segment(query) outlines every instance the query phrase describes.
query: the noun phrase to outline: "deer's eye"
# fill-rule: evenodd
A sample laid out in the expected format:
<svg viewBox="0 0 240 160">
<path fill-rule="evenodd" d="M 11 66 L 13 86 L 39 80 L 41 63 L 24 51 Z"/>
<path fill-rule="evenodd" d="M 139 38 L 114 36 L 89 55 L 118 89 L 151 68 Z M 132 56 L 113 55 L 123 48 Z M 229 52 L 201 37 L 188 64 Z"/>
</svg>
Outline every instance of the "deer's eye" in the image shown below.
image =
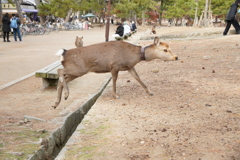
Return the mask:
<svg viewBox="0 0 240 160">
<path fill-rule="evenodd" d="M 164 49 L 164 52 L 168 52 L 167 49 Z"/>
</svg>

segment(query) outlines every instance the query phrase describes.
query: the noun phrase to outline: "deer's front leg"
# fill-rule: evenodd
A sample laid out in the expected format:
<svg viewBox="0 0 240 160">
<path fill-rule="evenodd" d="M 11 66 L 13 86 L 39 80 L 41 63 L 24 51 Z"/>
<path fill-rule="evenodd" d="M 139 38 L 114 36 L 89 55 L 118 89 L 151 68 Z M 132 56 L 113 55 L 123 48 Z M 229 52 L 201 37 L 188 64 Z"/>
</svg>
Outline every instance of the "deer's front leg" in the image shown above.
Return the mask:
<svg viewBox="0 0 240 160">
<path fill-rule="evenodd" d="M 65 78 L 66 77 L 67 79 L 68 75 L 65 75 L 64 69 L 59 69 L 57 70 L 59 77 L 59 84 L 60 82 L 64 89 L 64 93 L 65 101 L 68 97 L 69 95 L 69 91 Z"/>
<path fill-rule="evenodd" d="M 116 83 L 118 76 L 118 72 L 120 71 L 116 70 L 113 69 L 111 72 L 112 76 L 113 88 L 113 94 L 114 98 L 117 98 L 115 99 L 120 98 L 116 93 Z"/>
<path fill-rule="evenodd" d="M 152 94 L 143 82 L 142 82 L 137 73 L 134 67 L 128 70 L 131 75 L 139 82 L 144 89 L 149 95 L 153 95 L 153 92 Z"/>
<path fill-rule="evenodd" d="M 59 81 L 58 80 L 57 93 L 58 91 L 57 100 L 55 103 L 55 105 L 51 106 L 55 109 L 60 103 L 62 94 L 63 86 L 61 82 Z"/>
</svg>

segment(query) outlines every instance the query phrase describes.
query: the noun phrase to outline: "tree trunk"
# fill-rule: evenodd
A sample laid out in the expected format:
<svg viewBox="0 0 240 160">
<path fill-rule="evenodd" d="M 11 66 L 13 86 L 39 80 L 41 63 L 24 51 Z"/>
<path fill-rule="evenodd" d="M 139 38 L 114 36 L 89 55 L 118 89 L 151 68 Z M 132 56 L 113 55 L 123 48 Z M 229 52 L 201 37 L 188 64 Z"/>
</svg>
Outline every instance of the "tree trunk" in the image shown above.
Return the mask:
<svg viewBox="0 0 240 160">
<path fill-rule="evenodd" d="M 145 26 L 145 14 L 144 16 L 145 11 L 143 11 L 142 14 L 142 26 Z"/>
<path fill-rule="evenodd" d="M 160 7 L 159 16 L 159 25 L 161 26 L 162 25 L 162 21 L 163 9 L 163 0 L 161 0 L 159 3 Z"/>
<path fill-rule="evenodd" d="M 208 5 L 208 0 L 206 0 L 204 14 L 204 27 L 208 27 L 208 7 L 209 3 Z"/>
<path fill-rule="evenodd" d="M 65 20 L 65 22 L 68 22 L 69 20 L 69 18 L 72 12 L 72 9 L 69 9 L 67 16 Z"/>
<path fill-rule="evenodd" d="M 44 24 L 45 20 L 45 17 L 41 15 L 39 15 L 40 19 L 40 24 Z M 37 9 L 40 4 L 40 0 L 35 0 L 36 5 Z"/>
<path fill-rule="evenodd" d="M 196 27 L 198 23 L 198 15 L 197 17 L 198 9 L 198 0 L 196 0 L 196 6 L 197 4 L 195 11 L 194 22 L 193 26 Z"/>
<path fill-rule="evenodd" d="M 159 13 L 159 24 L 161 27 L 162 23 L 162 13 Z"/>
<path fill-rule="evenodd" d="M 18 0 L 15 0 L 15 2 L 18 14 L 19 18 L 22 24 L 24 21 L 22 14 L 22 11 Z"/>
</svg>

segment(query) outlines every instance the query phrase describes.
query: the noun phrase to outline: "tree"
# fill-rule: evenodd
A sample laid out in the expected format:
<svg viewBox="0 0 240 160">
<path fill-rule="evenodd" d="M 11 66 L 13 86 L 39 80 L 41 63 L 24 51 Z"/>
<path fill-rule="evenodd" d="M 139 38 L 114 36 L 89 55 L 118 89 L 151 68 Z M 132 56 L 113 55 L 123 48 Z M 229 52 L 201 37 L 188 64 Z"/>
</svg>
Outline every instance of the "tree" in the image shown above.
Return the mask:
<svg viewBox="0 0 240 160">
<path fill-rule="evenodd" d="M 177 18 L 179 19 L 187 15 L 192 18 L 200 16 L 206 5 L 206 0 L 111 0 L 111 13 L 116 15 L 121 18 L 125 18 L 129 19 L 134 16 L 140 18 L 145 19 L 148 15 L 145 13 L 150 12 L 154 12 L 158 11 L 159 15 L 160 23 L 162 18 Z M 73 12 L 73 13 L 78 12 L 91 12 L 95 14 L 95 15 L 104 16 L 106 5 L 106 0 L 52 0 L 47 3 L 42 3 L 38 5 L 39 15 L 43 15 L 45 16 L 51 14 L 55 16 L 61 17 L 65 17 Z M 230 6 L 231 2 L 224 0 L 211 0 L 211 7 L 214 15 L 225 15 Z"/>
<path fill-rule="evenodd" d="M 119 0 L 115 5 L 114 3 L 114 8 L 113 13 L 114 13 L 119 17 L 124 18 L 128 18 L 132 15 L 130 14 L 134 14 L 138 17 L 142 17 L 143 21 L 143 25 L 144 23 L 145 16 L 147 16 L 146 12 L 152 10 L 156 10 L 158 4 L 153 0 Z"/>
<path fill-rule="evenodd" d="M 227 13 L 228 9 L 229 9 L 231 4 L 233 3 L 232 1 L 220 0 L 212 0 L 212 10 L 214 15 L 219 16 L 224 15 L 224 17 Z"/>
<path fill-rule="evenodd" d="M 168 6 L 173 5 L 174 1 L 172 0 L 155 0 L 159 5 L 160 6 L 158 11 L 159 13 L 159 22 L 161 26 L 161 24 L 164 12 L 167 10 Z"/>
<path fill-rule="evenodd" d="M 22 12 L 19 1 L 17 0 L 15 0 L 15 3 L 19 17 L 21 22 L 23 23 L 24 20 L 23 19 Z"/>
<path fill-rule="evenodd" d="M 178 0 L 174 1 L 169 1 L 172 2 L 171 5 L 166 6 L 166 10 L 167 9 L 165 12 L 166 18 L 180 18 L 187 15 L 191 17 L 194 17 L 194 12 L 195 14 L 194 10 L 196 6 L 196 4 L 195 0 Z"/>
<path fill-rule="evenodd" d="M 19 17 L 22 23 L 23 21 L 22 11 L 18 0 L 16 0 L 13 2 L 12 0 L 8 0 L 8 3 L 12 4 L 13 6 L 15 1 L 16 8 L 19 16 Z M 1 2 L 2 4 L 1 0 L 0 1 L 0 20 L 1 20 L 0 24 L 2 24 L 2 6 Z"/>
<path fill-rule="evenodd" d="M 40 19 L 40 23 L 43 24 L 45 20 L 44 16 L 43 15 L 39 15 Z M 38 9 L 40 4 L 41 4 L 40 0 L 35 0 L 36 6 Z"/>
</svg>

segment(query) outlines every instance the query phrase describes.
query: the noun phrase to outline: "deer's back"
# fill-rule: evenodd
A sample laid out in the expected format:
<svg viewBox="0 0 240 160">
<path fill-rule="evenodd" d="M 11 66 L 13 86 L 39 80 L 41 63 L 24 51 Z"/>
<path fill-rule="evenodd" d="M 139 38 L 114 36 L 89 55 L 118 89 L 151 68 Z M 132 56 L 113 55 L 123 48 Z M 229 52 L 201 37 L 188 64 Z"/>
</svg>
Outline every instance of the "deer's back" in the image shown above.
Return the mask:
<svg viewBox="0 0 240 160">
<path fill-rule="evenodd" d="M 140 53 L 141 47 L 139 46 L 132 45 L 132 44 L 121 41 L 112 41 L 108 42 L 105 42 L 92 45 L 84 47 L 71 49 L 65 52 L 64 58 L 63 65 L 65 69 L 69 69 L 72 68 L 84 70 L 84 72 L 93 72 L 102 73 L 111 71 L 113 68 L 121 71 L 126 70 L 133 67 L 134 66 L 139 62 L 140 62 Z"/>
</svg>

